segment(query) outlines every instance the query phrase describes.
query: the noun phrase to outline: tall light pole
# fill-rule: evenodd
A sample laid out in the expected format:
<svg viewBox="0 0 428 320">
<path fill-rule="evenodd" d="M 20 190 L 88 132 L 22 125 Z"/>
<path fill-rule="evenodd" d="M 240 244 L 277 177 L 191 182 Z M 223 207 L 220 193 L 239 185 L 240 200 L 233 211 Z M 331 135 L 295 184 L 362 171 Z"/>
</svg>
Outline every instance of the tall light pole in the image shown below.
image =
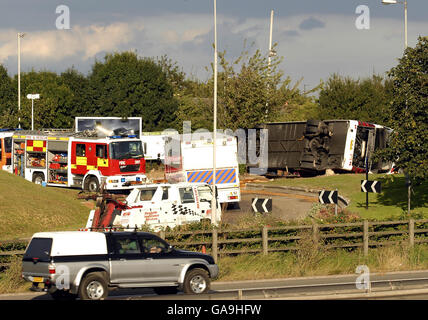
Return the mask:
<svg viewBox="0 0 428 320">
<path fill-rule="evenodd" d="M 20 39 L 24 37 L 25 35 L 25 33 L 17 33 L 17 37 L 18 55 L 18 127 L 21 128 L 20 119 L 21 121 L 20 114 L 21 107 L 20 90 Z"/>
<path fill-rule="evenodd" d="M 273 26 L 274 10 L 271 10 L 270 25 L 269 42 L 269 49 L 268 62 L 269 70 L 270 72 L 271 58 L 271 57 L 275 55 L 275 54 L 272 50 L 272 42 Z"/>
<path fill-rule="evenodd" d="M 218 57 L 217 48 L 217 35 L 216 0 L 214 0 L 214 107 L 213 118 L 214 116 L 213 125 L 213 178 L 212 182 L 213 190 L 211 217 L 211 223 L 215 222 L 217 210 L 216 187 L 216 145 L 217 139 L 216 141 L 217 119 L 217 61 Z"/>
<path fill-rule="evenodd" d="M 388 5 L 389 4 L 395 4 L 399 3 L 400 4 L 404 4 L 404 25 L 405 49 L 408 47 L 408 43 L 407 26 L 407 0 L 402 1 L 392 0 L 382 0 L 382 4 Z"/>
<path fill-rule="evenodd" d="M 27 99 L 31 99 L 32 100 L 32 104 L 31 119 L 31 130 L 34 130 L 34 100 L 40 98 L 40 95 L 38 94 L 28 94 L 27 97 Z"/>
<path fill-rule="evenodd" d="M 272 51 L 272 42 L 273 26 L 274 10 L 271 10 L 270 23 L 269 42 L 268 62 L 268 75 L 270 78 L 271 59 L 272 57 L 276 55 L 276 53 L 273 49 Z M 268 116 L 268 100 L 266 103 L 265 118 L 269 117 Z M 268 85 L 268 90 L 269 88 L 269 83 Z"/>
</svg>

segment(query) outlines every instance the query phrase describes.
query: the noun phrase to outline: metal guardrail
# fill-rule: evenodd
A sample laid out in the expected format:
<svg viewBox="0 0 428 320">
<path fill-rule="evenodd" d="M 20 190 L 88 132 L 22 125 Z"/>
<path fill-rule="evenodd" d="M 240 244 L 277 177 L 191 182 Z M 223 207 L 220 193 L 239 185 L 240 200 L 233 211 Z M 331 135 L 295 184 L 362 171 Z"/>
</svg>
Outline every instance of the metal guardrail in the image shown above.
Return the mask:
<svg viewBox="0 0 428 320">
<path fill-rule="evenodd" d="M 407 243 L 410 247 L 416 244 L 428 243 L 428 219 L 415 220 L 410 218 L 409 220 L 384 221 L 365 221 L 353 223 L 321 224 L 286 226 L 280 227 L 264 226 L 260 228 L 220 230 L 216 229 L 208 230 L 198 230 L 182 232 L 168 232 L 162 231 L 158 233 L 160 237 L 166 240 L 172 245 L 180 248 L 201 251 L 205 251 L 213 256 L 217 263 L 219 256 L 251 253 L 261 253 L 265 255 L 271 252 L 292 251 L 301 250 L 299 241 L 309 235 L 314 243 L 320 243 L 325 249 L 348 248 L 362 248 L 365 256 L 368 256 L 369 248 L 402 243 Z M 29 239 L 0 241 L 0 267 L 7 267 L 9 262 L 3 262 L 4 258 L 23 254 L 24 250 L 3 250 L 4 244 L 27 243 Z M 376 231 L 376 229 L 390 227 L 394 230 Z M 391 237 L 399 237 L 399 239 L 391 239 Z M 341 239 L 343 242 L 334 242 Z M 423 227 L 417 229 L 418 225 Z"/>
</svg>

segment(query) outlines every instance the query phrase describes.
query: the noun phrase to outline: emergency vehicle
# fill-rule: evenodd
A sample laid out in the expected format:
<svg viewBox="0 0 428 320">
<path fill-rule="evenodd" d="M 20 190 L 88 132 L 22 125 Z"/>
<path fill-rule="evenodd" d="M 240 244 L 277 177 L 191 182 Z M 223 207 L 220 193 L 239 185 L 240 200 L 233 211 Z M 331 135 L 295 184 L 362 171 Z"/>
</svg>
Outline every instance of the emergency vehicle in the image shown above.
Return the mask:
<svg viewBox="0 0 428 320">
<path fill-rule="evenodd" d="M 116 190 L 129 189 L 136 185 L 144 183 L 146 178 L 145 174 L 145 163 L 141 141 L 133 135 L 126 136 L 113 136 L 100 138 L 93 132 L 89 132 L 27 131 L 16 131 L 12 138 L 12 157 L 13 173 L 37 184 L 45 184 L 49 186 L 79 187 L 92 192 L 98 191 L 103 184 L 105 190 Z"/>
<path fill-rule="evenodd" d="M 0 169 L 12 172 L 11 155 L 12 142 L 12 138 L 14 130 L 12 129 L 0 129 Z"/>
<path fill-rule="evenodd" d="M 206 133 L 197 133 L 189 134 L 189 138 L 184 135 L 167 136 L 165 144 L 165 177 L 169 183 L 185 182 L 213 184 L 213 144 L 212 133 Z M 216 151 L 216 186 L 218 190 L 218 201 L 223 204 L 236 202 L 240 202 L 240 192 L 239 171 L 237 141 L 236 137 L 222 134 L 217 134 Z"/>
<path fill-rule="evenodd" d="M 153 230 L 158 230 L 168 227 L 173 228 L 179 225 L 195 222 L 203 220 L 211 221 L 212 217 L 211 203 L 213 194 L 211 186 L 205 183 L 185 183 L 167 184 L 148 184 L 141 186 L 135 187 L 123 202 L 109 195 L 101 201 L 97 200 L 98 206 L 95 210 L 91 210 L 88 219 L 86 229 L 97 228 L 119 227 L 127 229 L 139 229 L 144 226 L 148 226 Z M 219 202 L 217 202 L 217 209 L 214 215 L 214 219 L 213 224 L 217 225 L 221 219 L 221 211 Z"/>
<path fill-rule="evenodd" d="M 168 135 L 173 134 L 166 131 L 164 132 L 141 132 L 141 139 L 143 143 L 145 156 L 145 161 L 164 161 L 165 157 L 165 140 Z"/>
</svg>

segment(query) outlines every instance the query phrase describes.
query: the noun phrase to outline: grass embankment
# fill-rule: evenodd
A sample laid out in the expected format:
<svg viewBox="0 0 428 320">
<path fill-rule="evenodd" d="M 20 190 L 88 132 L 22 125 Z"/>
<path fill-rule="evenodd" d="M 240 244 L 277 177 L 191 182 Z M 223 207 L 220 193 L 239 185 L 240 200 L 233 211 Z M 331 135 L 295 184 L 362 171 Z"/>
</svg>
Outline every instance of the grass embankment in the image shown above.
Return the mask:
<svg viewBox="0 0 428 320">
<path fill-rule="evenodd" d="M 355 274 L 357 266 L 362 265 L 368 266 L 371 272 L 376 273 L 400 271 L 420 270 L 424 270 L 428 269 L 428 246 L 424 245 L 418 245 L 411 249 L 400 246 L 395 246 L 376 248 L 370 249 L 366 258 L 360 250 L 351 252 L 344 250 L 332 250 L 327 252 L 317 251 L 309 252 L 299 254 L 290 252 L 284 253 L 269 253 L 266 257 L 260 254 L 256 255 L 242 255 L 234 257 L 220 257 L 219 262 L 220 274 L 218 281 L 254 280 L 312 276 L 323 276 L 339 274 Z"/>
<path fill-rule="evenodd" d="M 342 195 L 351 200 L 348 210 L 359 214 L 363 218 L 382 220 L 401 216 L 403 212 L 407 212 L 407 188 L 405 184 L 405 179 L 403 175 L 369 174 L 369 180 L 376 180 L 382 182 L 382 193 L 378 194 L 373 193 L 369 193 L 369 210 L 365 209 L 366 201 L 366 197 L 365 193 L 361 192 L 361 180 L 365 180 L 365 174 L 337 174 L 333 176 L 322 176 L 307 178 L 285 179 L 277 179 L 265 184 L 272 185 L 303 187 L 313 189 L 335 190 L 337 188 L 340 195 Z M 428 216 L 428 181 L 413 187 L 413 192 L 411 196 L 411 209 L 412 213 Z"/>
<path fill-rule="evenodd" d="M 29 237 L 36 232 L 60 230 L 75 230 L 85 226 L 89 212 L 89 208 L 82 201 L 77 199 L 76 196 L 79 190 L 75 190 L 51 187 L 42 187 L 26 180 L 3 171 L 0 172 L 0 240 L 24 238 Z"/>
</svg>

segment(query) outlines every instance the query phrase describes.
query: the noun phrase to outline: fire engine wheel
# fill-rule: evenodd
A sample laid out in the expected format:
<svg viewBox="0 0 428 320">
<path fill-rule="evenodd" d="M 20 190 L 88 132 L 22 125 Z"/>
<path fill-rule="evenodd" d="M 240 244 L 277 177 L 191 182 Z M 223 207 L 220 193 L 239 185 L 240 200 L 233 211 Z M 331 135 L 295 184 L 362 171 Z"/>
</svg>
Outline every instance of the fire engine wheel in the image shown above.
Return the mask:
<svg viewBox="0 0 428 320">
<path fill-rule="evenodd" d="M 91 192 L 98 192 L 99 190 L 99 183 L 97 178 L 95 177 L 89 177 L 85 182 L 85 190 Z"/>
<path fill-rule="evenodd" d="M 41 185 L 44 180 L 44 175 L 41 173 L 35 173 L 33 176 L 33 177 L 32 181 L 36 184 Z"/>
</svg>

